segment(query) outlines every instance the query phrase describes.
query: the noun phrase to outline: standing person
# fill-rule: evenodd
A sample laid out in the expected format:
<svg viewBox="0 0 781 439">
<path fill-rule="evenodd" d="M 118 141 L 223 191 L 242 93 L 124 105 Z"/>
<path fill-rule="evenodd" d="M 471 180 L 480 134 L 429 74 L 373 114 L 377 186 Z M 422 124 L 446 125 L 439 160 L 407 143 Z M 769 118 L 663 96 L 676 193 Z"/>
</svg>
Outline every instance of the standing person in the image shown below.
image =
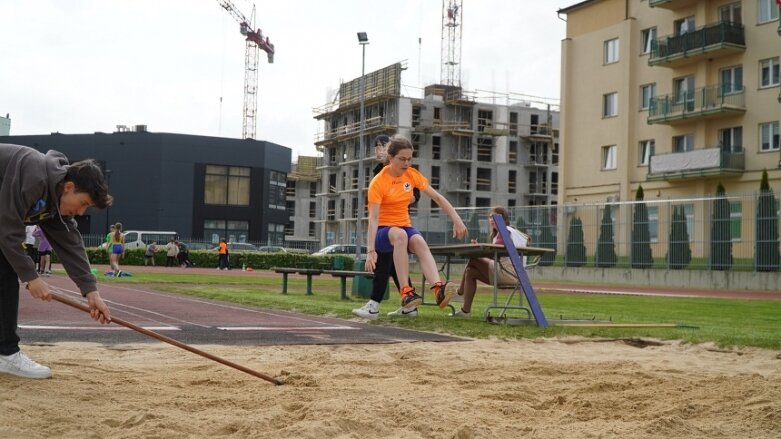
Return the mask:
<svg viewBox="0 0 781 439">
<path fill-rule="evenodd" d="M 464 296 L 463 306 L 452 315 L 456 317 L 469 317 L 471 313 L 471 308 L 476 291 L 478 280 L 491 286 L 495 283 L 504 284 L 518 283 L 517 275 L 509 257 L 500 257 L 498 271 L 498 279 L 494 279 L 494 267 L 496 263 L 493 258 L 471 258 L 466 266 L 457 294 Z M 498 213 L 504 219 L 505 224 L 509 224 L 509 213 L 504 207 L 496 206 L 489 212 L 489 224 L 491 228 L 490 243 L 504 245 L 503 241 L 497 230 L 493 215 Z M 528 245 L 529 240 L 528 236 L 512 227 L 506 226 L 515 247 L 524 247 Z"/>
<path fill-rule="evenodd" d="M 111 322 L 111 314 L 97 289 L 96 278 L 91 272 L 83 242 L 73 215 L 83 215 L 90 206 L 105 208 L 112 203 L 101 169 L 94 160 L 85 160 L 69 165 L 66 156 L 56 151 L 48 151 L 45 155 L 31 148 L 18 145 L 0 144 L 0 207 L 0 269 L 0 372 L 28 378 L 49 378 L 52 370 L 28 358 L 19 348 L 20 339 L 17 333 L 20 281 L 25 284 L 32 297 L 46 301 L 52 301 L 50 286 L 36 273 L 34 264 L 25 253 L 22 244 L 25 239 L 25 225 L 39 225 L 58 254 L 67 273 L 87 300 L 91 317 L 103 324 Z"/>
<path fill-rule="evenodd" d="M 415 291 L 409 281 L 409 252 L 414 253 L 417 257 L 426 280 L 432 284 L 431 289 L 440 308 L 446 307 L 450 299 L 444 284 L 440 280 L 435 261 L 425 241 L 418 231 L 412 227 L 408 207 L 413 196 L 413 189 L 417 188 L 433 200 L 449 217 L 453 223 L 453 236 L 461 240 L 467 234 L 467 228 L 450 203 L 435 190 L 428 185 L 428 180 L 418 171 L 411 167 L 413 148 L 409 140 L 402 136 L 396 135 L 391 138 L 388 148 L 389 165 L 384 167 L 372 180 L 368 192 L 369 210 L 366 271 L 375 271 L 378 252 L 392 252 L 397 278 L 404 281 L 401 290 L 401 306 L 407 310 L 411 310 L 421 304 L 423 300 Z M 372 308 L 371 302 L 364 306 Z M 370 309 L 372 313 L 379 309 Z"/>
<path fill-rule="evenodd" d="M 114 230 L 110 237 L 109 243 L 110 259 L 110 264 L 114 277 L 120 277 L 121 273 L 119 265 L 119 261 L 125 252 L 125 238 L 122 232 L 123 227 L 121 223 L 117 223 L 112 226 L 113 230 Z"/>
<path fill-rule="evenodd" d="M 107 252 L 110 256 L 112 251 L 111 242 L 112 237 L 115 232 L 115 226 L 116 225 L 112 224 L 109 231 L 106 235 L 105 240 L 105 247 Z"/>
<path fill-rule="evenodd" d="M 397 277 L 393 260 L 393 252 L 378 252 L 376 266 L 372 280 L 372 291 L 370 301 L 363 307 L 351 310 L 353 314 L 366 319 L 375 320 L 379 317 L 379 305 L 383 299 L 388 286 L 389 279 L 392 277 L 398 290 L 401 291 L 401 285 Z M 390 136 L 382 134 L 375 138 L 374 142 L 375 148 L 375 157 L 378 163 L 373 170 L 373 175 L 376 176 L 388 163 L 387 149 L 390 142 Z M 392 316 L 396 316 L 413 317 L 417 316 L 417 307 L 406 309 L 401 307 L 387 315 Z M 408 208 L 409 209 L 417 203 L 420 198 L 420 190 L 416 188 L 413 191 L 414 198 Z"/>
<path fill-rule="evenodd" d="M 229 264 L 228 257 L 229 257 L 228 248 L 225 238 L 221 238 L 218 248 L 218 254 L 219 262 L 218 269 L 223 270 L 228 269 Z"/>
<path fill-rule="evenodd" d="M 148 265 L 155 266 L 155 254 L 157 250 L 157 244 L 155 240 L 146 247 L 144 256 L 145 258 L 145 266 Z"/>
<path fill-rule="evenodd" d="M 180 267 L 185 268 L 192 266 L 192 262 L 189 259 L 189 250 L 187 246 L 184 242 L 178 242 L 178 252 L 177 257 Z"/>
<path fill-rule="evenodd" d="M 40 269 L 39 268 L 39 257 L 36 242 L 36 238 L 34 235 L 35 229 L 36 231 L 36 226 L 29 225 L 25 227 L 26 234 L 25 243 L 26 251 L 29 257 L 34 261 L 36 266 L 36 270 Z"/>
<path fill-rule="evenodd" d="M 45 276 L 51 276 L 51 261 L 52 247 L 46 237 L 43 233 L 39 226 L 35 226 L 34 236 L 38 239 L 39 242 L 37 252 L 39 256 L 38 269 L 38 274 Z"/>
<path fill-rule="evenodd" d="M 166 246 L 166 267 L 172 267 L 176 265 L 176 259 L 179 251 L 176 239 L 171 239 Z"/>
</svg>

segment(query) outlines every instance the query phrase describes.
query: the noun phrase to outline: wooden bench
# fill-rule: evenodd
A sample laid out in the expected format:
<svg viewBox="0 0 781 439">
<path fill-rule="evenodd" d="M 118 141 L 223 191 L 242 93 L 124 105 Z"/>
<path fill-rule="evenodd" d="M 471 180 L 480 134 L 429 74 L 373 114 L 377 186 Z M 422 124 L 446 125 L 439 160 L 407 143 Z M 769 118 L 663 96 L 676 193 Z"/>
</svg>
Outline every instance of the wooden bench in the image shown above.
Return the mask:
<svg viewBox="0 0 781 439">
<path fill-rule="evenodd" d="M 320 269 L 304 268 L 280 267 L 273 267 L 274 272 L 283 274 L 283 285 L 282 294 L 287 294 L 288 282 L 288 274 L 297 274 L 306 275 L 307 281 L 306 295 L 312 295 L 312 277 L 320 274 L 324 271 Z"/>
<path fill-rule="evenodd" d="M 340 277 L 340 300 L 347 300 L 346 287 L 346 280 L 348 277 L 351 278 L 358 276 L 373 278 L 375 273 L 371 272 L 359 271 L 337 270 L 324 270 L 323 273 L 332 275 L 334 277 Z"/>
</svg>

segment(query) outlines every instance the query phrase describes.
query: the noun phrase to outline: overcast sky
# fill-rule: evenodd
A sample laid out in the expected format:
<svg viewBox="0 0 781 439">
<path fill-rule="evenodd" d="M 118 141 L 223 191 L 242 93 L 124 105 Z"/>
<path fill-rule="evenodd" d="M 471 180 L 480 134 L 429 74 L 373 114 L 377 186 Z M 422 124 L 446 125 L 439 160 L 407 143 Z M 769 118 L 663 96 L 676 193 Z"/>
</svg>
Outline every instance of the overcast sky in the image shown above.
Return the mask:
<svg viewBox="0 0 781 439">
<path fill-rule="evenodd" d="M 116 125 L 147 125 L 150 131 L 241 138 L 245 44 L 234 19 L 213 0 L 0 0 L 0 115 L 11 114 L 11 135 L 44 134 L 57 131 L 68 134 L 116 131 Z M 257 138 L 292 148 L 294 156 L 316 154 L 313 142 L 318 128 L 312 109 L 323 105 L 340 83 L 361 76 L 361 51 L 355 33 L 367 31 L 370 43 L 366 48 L 366 73 L 406 59 L 408 69 L 401 75 L 404 95 L 420 97 L 420 86 L 440 81 L 441 0 L 257 0 L 256 24 L 277 48 L 273 65 L 261 57 L 259 78 Z M 565 23 L 558 18 L 555 10 L 576 3 L 571 0 L 465 0 L 463 5 L 462 84 L 466 90 L 492 90 L 552 98 L 559 98 L 560 42 L 565 36 Z M 232 1 L 249 18 L 253 4 L 245 0 Z"/>
</svg>

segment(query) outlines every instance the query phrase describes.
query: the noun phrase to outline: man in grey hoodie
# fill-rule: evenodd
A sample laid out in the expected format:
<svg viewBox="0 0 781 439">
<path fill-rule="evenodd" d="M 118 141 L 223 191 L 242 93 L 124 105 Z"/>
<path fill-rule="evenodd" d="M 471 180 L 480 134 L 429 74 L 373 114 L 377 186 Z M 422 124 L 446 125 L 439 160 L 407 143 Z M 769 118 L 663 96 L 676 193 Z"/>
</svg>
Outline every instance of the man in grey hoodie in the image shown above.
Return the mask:
<svg viewBox="0 0 781 439">
<path fill-rule="evenodd" d="M 45 155 L 29 147 L 0 143 L 0 230 L 0 372 L 30 378 L 47 378 L 51 376 L 51 369 L 33 361 L 20 351 L 17 329 L 19 298 L 19 281 L 23 282 L 34 298 L 51 302 L 52 298 L 49 286 L 37 273 L 33 262 L 24 251 L 25 225 L 39 225 L 57 253 L 67 273 L 87 300 L 92 318 L 101 323 L 110 323 L 110 312 L 97 290 L 96 277 L 92 275 L 82 239 L 73 216 L 84 214 L 88 207 L 106 208 L 112 203 L 102 171 L 94 160 L 85 160 L 69 165 L 66 156 L 50 149 Z"/>
</svg>

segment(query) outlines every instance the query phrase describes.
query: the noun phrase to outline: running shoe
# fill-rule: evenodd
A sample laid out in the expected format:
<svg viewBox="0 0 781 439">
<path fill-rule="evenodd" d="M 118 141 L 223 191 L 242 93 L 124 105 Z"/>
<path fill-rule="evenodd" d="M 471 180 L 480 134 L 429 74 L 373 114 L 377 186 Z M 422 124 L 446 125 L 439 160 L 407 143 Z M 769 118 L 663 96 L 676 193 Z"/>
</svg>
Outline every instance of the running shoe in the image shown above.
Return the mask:
<svg viewBox="0 0 781 439">
<path fill-rule="evenodd" d="M 368 301 L 365 305 L 360 308 L 351 310 L 353 314 L 359 317 L 370 320 L 377 320 L 379 316 L 379 312 L 378 307 L 372 307 Z"/>
<path fill-rule="evenodd" d="M 417 307 L 409 308 L 401 307 L 396 310 L 388 313 L 387 315 L 390 317 L 418 317 L 418 312 Z"/>
<path fill-rule="evenodd" d="M 446 287 L 448 283 L 436 282 L 431 288 L 431 289 L 435 296 L 437 305 L 441 308 L 445 308 L 449 303 L 454 293 L 453 289 L 448 290 Z"/>
</svg>

